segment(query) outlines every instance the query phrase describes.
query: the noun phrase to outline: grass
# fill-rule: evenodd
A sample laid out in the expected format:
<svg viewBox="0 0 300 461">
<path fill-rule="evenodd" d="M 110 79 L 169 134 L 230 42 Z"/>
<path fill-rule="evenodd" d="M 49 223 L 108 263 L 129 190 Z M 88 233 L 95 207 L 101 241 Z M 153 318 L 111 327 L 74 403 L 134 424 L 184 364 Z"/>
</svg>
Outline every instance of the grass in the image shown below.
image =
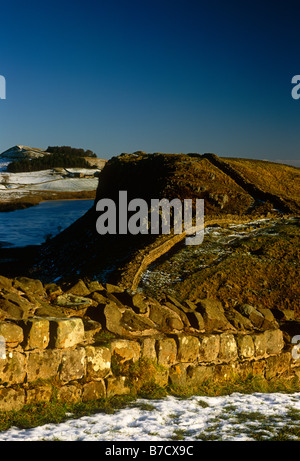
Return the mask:
<svg viewBox="0 0 300 461">
<path fill-rule="evenodd" d="M 58 424 L 70 418 L 75 419 L 84 416 L 103 412 L 109 414 L 126 407 L 137 405 L 141 410 L 152 411 L 156 408 L 151 403 L 151 399 L 157 399 L 172 395 L 184 399 L 193 395 L 206 396 L 215 396 L 226 395 L 236 392 L 248 394 L 256 392 L 284 392 L 288 393 L 299 392 L 299 388 L 295 383 L 278 378 L 270 383 L 261 377 L 249 375 L 245 378 L 233 377 L 230 381 L 217 383 L 211 382 L 204 383 L 198 389 L 162 387 L 151 379 L 147 379 L 143 386 L 131 389 L 131 394 L 86 402 L 66 403 L 54 399 L 49 402 L 27 405 L 18 411 L 0 412 L 0 431 L 6 430 L 13 426 L 22 429 L 26 429 L 52 423 Z M 300 429 L 292 426 L 280 432 L 277 436 L 282 438 L 287 437 L 287 431 L 300 439 Z M 300 422 L 300 412 L 291 408 L 286 417 L 291 424 Z M 262 415 L 240 412 L 240 414 L 235 413 L 242 423 L 245 419 L 263 419 Z M 174 429 L 174 440 L 180 440 L 183 435 L 180 429 Z M 209 405 L 200 399 L 199 406 L 203 408 Z M 135 402 L 139 398 L 147 398 L 150 402 Z M 236 410 L 228 407 L 228 412 Z"/>
</svg>

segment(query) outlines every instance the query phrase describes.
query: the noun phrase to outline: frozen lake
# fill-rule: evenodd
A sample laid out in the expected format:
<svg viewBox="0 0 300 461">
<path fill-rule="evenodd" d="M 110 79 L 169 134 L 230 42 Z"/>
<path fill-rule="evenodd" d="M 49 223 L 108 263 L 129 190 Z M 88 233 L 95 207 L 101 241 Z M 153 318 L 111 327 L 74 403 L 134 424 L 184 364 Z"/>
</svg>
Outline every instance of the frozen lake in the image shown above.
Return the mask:
<svg viewBox="0 0 300 461">
<path fill-rule="evenodd" d="M 0 212 L 0 248 L 17 247 L 23 247 L 29 245 L 37 245 L 43 243 L 50 236 L 52 237 L 62 231 L 87 212 L 93 204 L 94 200 L 63 200 L 59 201 L 49 201 L 43 202 L 36 206 L 25 209 L 8 212 Z"/>
</svg>

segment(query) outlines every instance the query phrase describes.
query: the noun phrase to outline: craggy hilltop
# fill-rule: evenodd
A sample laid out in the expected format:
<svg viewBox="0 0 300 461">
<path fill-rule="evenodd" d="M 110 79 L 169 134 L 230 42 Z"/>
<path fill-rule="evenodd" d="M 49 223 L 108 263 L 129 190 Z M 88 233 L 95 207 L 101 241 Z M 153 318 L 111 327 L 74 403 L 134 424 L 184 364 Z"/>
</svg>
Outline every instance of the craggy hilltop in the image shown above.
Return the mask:
<svg viewBox="0 0 300 461">
<path fill-rule="evenodd" d="M 224 225 L 236 222 L 248 222 L 257 218 L 291 216 L 297 216 L 300 208 L 300 172 L 298 168 L 274 163 L 252 160 L 220 158 L 213 154 L 189 154 L 123 154 L 110 160 L 101 172 L 95 203 L 101 198 L 112 198 L 117 204 L 119 190 L 128 191 L 128 201 L 134 198 L 141 198 L 149 202 L 151 198 L 166 198 L 170 200 L 174 198 L 202 198 L 205 202 L 205 225 L 217 224 Z M 46 280 L 54 279 L 60 277 L 65 280 L 76 275 L 105 278 L 109 281 L 136 288 L 142 271 L 138 272 L 142 263 L 143 270 L 152 262 L 183 240 L 184 235 L 136 235 L 110 235 L 100 236 L 96 231 L 96 220 L 99 215 L 94 206 L 87 214 L 47 244 L 43 245 L 31 273 Z"/>
<path fill-rule="evenodd" d="M 196 388 L 208 380 L 225 380 L 232 376 L 258 375 L 268 380 L 281 376 L 299 383 L 300 366 L 297 354 L 293 354 L 292 338 L 299 333 L 299 249 L 300 169 L 291 166 L 255 160 L 224 158 L 211 154 L 123 154 L 108 161 L 100 174 L 95 203 L 102 198 L 113 198 L 117 204 L 119 190 L 127 190 L 129 199 L 142 198 L 148 202 L 153 198 L 202 198 L 205 202 L 205 238 L 200 247 L 184 246 L 184 235 L 99 235 L 96 231 L 97 212 L 95 205 L 81 218 L 63 232 L 37 249 L 14 255 L 15 259 L 1 266 L 0 289 L 0 334 L 5 337 L 11 355 L 0 361 L 0 409 L 20 408 L 26 403 L 51 399 L 55 390 L 57 398 L 67 401 L 86 400 L 139 391 L 149 385 Z"/>
</svg>

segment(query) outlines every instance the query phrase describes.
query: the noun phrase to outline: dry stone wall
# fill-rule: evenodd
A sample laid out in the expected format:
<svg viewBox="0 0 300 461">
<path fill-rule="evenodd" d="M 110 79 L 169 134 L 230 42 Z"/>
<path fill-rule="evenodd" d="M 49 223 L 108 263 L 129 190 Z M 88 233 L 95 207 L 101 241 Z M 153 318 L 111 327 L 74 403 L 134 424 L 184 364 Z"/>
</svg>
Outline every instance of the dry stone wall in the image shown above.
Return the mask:
<svg viewBox="0 0 300 461">
<path fill-rule="evenodd" d="M 233 376 L 259 375 L 269 379 L 280 376 L 297 378 L 300 374 L 300 360 L 292 354 L 291 335 L 288 328 L 284 328 L 271 311 L 244 304 L 227 312 L 219 301 L 211 299 L 181 302 L 169 296 L 161 303 L 140 293 L 127 291 L 108 284 L 104 287 L 98 282 L 79 282 L 63 289 L 53 284 L 44 286 L 38 281 L 23 278 L 11 280 L 0 277 L 0 348 L 0 411 L 17 410 L 28 404 L 55 399 L 71 402 L 91 400 L 129 393 L 132 385 L 130 371 L 131 364 L 147 363 L 152 371 L 151 379 L 161 386 L 185 387 L 196 388 L 206 381 L 225 380 Z M 140 381 L 147 380 L 147 376 L 139 376 Z M 282 312 L 286 317 L 284 322 L 286 326 L 288 314 Z M 293 320 L 293 327 L 299 325 Z"/>
</svg>

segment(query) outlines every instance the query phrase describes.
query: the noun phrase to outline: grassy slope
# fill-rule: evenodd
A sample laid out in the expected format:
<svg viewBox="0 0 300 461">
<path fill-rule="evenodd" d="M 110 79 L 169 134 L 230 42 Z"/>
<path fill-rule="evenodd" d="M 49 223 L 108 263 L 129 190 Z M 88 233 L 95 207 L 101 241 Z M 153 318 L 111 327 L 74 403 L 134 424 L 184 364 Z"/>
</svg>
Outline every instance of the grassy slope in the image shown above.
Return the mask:
<svg viewBox="0 0 300 461">
<path fill-rule="evenodd" d="M 278 194 L 289 201 L 295 201 L 300 207 L 300 169 L 296 167 L 277 163 L 258 160 L 231 158 L 222 158 L 222 160 L 228 163 L 238 171 L 244 175 L 248 180 L 267 192 L 274 194 Z"/>
</svg>

